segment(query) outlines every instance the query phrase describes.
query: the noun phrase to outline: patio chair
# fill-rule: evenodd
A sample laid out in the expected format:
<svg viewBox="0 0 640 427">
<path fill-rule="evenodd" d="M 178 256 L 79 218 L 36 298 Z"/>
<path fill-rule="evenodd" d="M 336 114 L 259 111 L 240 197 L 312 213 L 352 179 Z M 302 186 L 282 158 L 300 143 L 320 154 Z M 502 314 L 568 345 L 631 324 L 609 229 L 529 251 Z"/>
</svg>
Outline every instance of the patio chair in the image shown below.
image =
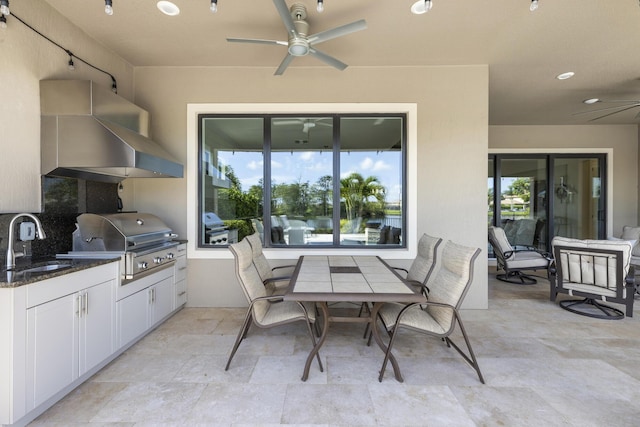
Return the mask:
<svg viewBox="0 0 640 427">
<path fill-rule="evenodd" d="M 277 270 L 286 269 L 291 269 L 295 267 L 295 265 L 287 265 L 272 267 L 265 256 L 262 249 L 262 243 L 260 237 L 257 233 L 255 233 L 245 237 L 245 238 L 251 246 L 253 262 L 264 285 L 267 289 L 267 293 L 270 295 L 277 294 L 281 295 L 285 292 L 291 277 L 292 270 L 281 274 L 277 276 L 273 273 Z"/>
<path fill-rule="evenodd" d="M 420 292 L 427 298 L 429 289 L 427 284 L 436 264 L 438 257 L 438 248 L 444 239 L 431 236 L 424 233 L 418 243 L 417 254 L 408 270 L 401 267 L 391 267 L 396 270 L 405 271 L 405 278 L 414 289 Z M 369 324 L 366 325 L 365 332 L 365 337 L 369 333 L 368 346 L 371 342 L 372 336 L 369 330 Z M 369 309 L 365 302 L 360 311 L 359 315 L 360 317 L 364 309 Z"/>
<path fill-rule="evenodd" d="M 430 281 L 431 285 L 428 301 L 406 305 L 395 303 L 385 303 L 378 312 L 378 316 L 390 336 L 389 342 L 378 380 L 382 381 L 392 348 L 401 329 L 406 329 L 443 339 L 449 347 L 453 347 L 476 372 L 479 378 L 480 382 L 484 384 L 484 380 L 467 335 L 460 317 L 459 309 L 473 279 L 474 262 L 480 253 L 480 249 L 467 247 L 448 241 L 443 247 L 441 264 Z M 468 355 L 459 348 L 449 337 L 455 331 L 456 321 L 459 326 L 468 350 Z M 424 311 L 421 305 L 426 305 Z"/>
<path fill-rule="evenodd" d="M 498 271 L 503 270 L 505 274 L 497 274 L 495 278 L 505 282 L 519 284 L 535 284 L 538 280 L 523 272 L 527 270 L 547 270 L 550 263 L 551 258 L 547 253 L 541 252 L 530 246 L 514 248 L 509 242 L 503 229 L 495 226 L 489 226 L 488 233 L 488 239 L 494 251 L 496 258 Z"/>
<path fill-rule="evenodd" d="M 635 287 L 634 282 L 634 268 L 630 264 L 632 245 L 629 241 L 583 240 L 560 237 L 555 237 L 552 241 L 554 260 L 550 270 L 550 300 L 554 302 L 559 292 L 574 296 L 584 297 L 580 300 L 571 299 L 561 301 L 559 304 L 562 308 L 574 313 L 591 317 L 607 319 L 623 319 L 625 314 L 620 309 L 601 303 L 608 302 L 624 304 L 626 308 L 626 316 L 632 317 Z"/>
<path fill-rule="evenodd" d="M 252 323 L 261 328 L 269 328 L 294 322 L 301 321 L 305 322 L 312 344 L 316 346 L 316 340 L 312 331 L 312 326 L 316 318 L 313 305 L 290 301 L 283 301 L 281 296 L 268 295 L 252 259 L 252 250 L 248 241 L 245 239 L 229 246 L 235 258 L 235 272 L 249 305 L 244 321 L 235 342 L 224 370 L 229 370 L 230 364 L 241 342 L 245 338 Z M 316 355 L 321 372 L 323 368 L 319 355 Z"/>
<path fill-rule="evenodd" d="M 438 257 L 438 248 L 444 239 L 423 234 L 418 243 L 417 254 L 408 270 L 400 267 L 393 267 L 395 270 L 405 271 L 405 279 L 414 287 L 426 296 L 428 296 L 429 289 L 427 284 L 436 264 Z"/>
</svg>

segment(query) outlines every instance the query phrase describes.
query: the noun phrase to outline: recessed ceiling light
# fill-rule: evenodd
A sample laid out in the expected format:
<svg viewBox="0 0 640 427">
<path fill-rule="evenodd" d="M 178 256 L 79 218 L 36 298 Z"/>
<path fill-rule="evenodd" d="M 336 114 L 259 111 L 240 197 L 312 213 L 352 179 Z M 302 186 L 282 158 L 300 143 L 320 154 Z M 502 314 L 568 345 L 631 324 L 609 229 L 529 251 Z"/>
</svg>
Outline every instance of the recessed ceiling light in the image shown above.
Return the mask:
<svg viewBox="0 0 640 427">
<path fill-rule="evenodd" d="M 411 13 L 419 15 L 419 14 L 423 14 L 429 11 L 429 6 L 433 5 L 430 3 L 428 7 L 424 0 L 417 0 L 411 7 Z"/>
<path fill-rule="evenodd" d="M 599 98 L 590 98 L 592 99 L 587 99 L 583 101 L 583 103 L 588 104 L 592 104 L 596 103 L 600 101 Z"/>
<path fill-rule="evenodd" d="M 165 14 L 171 16 L 175 16 L 179 14 L 180 13 L 180 9 L 173 3 L 169 1 L 165 1 L 163 0 L 157 2 L 157 6 L 160 11 Z"/>
<path fill-rule="evenodd" d="M 570 78 L 574 76 L 576 74 L 573 72 L 566 72 L 559 75 L 555 77 L 560 80 L 565 80 Z"/>
</svg>

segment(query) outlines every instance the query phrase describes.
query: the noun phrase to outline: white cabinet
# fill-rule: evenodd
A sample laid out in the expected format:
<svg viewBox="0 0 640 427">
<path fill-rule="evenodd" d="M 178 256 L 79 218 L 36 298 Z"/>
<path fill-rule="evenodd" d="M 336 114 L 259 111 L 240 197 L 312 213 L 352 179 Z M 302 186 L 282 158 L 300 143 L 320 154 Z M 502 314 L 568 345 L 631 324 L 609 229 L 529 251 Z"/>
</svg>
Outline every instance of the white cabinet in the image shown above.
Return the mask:
<svg viewBox="0 0 640 427">
<path fill-rule="evenodd" d="M 0 340 L 3 344 L 0 360 L 0 424 L 14 424 L 39 406 L 44 407 L 70 390 L 83 375 L 87 377 L 105 363 L 114 351 L 115 339 L 115 302 L 114 295 L 119 275 L 118 262 L 112 262 L 14 288 L 0 288 Z"/>
<path fill-rule="evenodd" d="M 187 300 L 187 244 L 180 244 L 177 248 L 176 260 L 174 278 L 175 276 L 175 294 L 174 309 L 180 308 L 186 304 Z"/>
<path fill-rule="evenodd" d="M 117 343 L 119 349 L 132 343 L 172 313 L 174 297 L 174 267 L 172 266 L 130 283 L 119 287 L 116 305 L 117 319 Z"/>
<path fill-rule="evenodd" d="M 109 357 L 114 352 L 114 334 L 113 327 L 115 315 L 114 304 L 115 278 L 45 303 L 36 305 L 27 309 L 27 409 L 35 408 L 94 367 Z"/>
</svg>

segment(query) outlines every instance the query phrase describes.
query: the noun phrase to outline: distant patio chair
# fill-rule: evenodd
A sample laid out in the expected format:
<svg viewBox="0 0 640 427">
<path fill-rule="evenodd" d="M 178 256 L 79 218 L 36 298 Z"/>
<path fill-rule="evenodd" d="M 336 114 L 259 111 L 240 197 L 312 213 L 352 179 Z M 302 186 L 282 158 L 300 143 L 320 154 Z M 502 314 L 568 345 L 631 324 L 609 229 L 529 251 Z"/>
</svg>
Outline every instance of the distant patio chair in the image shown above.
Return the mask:
<svg viewBox="0 0 640 427">
<path fill-rule="evenodd" d="M 315 311 L 313 305 L 290 301 L 283 301 L 281 296 L 273 295 L 268 295 L 253 260 L 251 244 L 245 239 L 239 242 L 228 246 L 235 258 L 235 268 L 236 276 L 247 299 L 249 306 L 243 323 L 238 334 L 224 370 L 229 370 L 230 363 L 240 344 L 245 337 L 252 323 L 261 328 L 269 328 L 294 322 L 301 321 L 305 322 L 312 344 L 316 346 L 316 340 L 312 330 L 312 325 L 315 321 Z M 318 353 L 317 359 L 321 371 L 324 370 Z"/>
<path fill-rule="evenodd" d="M 515 248 L 510 244 L 503 229 L 499 227 L 489 226 L 488 233 L 488 239 L 494 251 L 496 258 L 498 270 L 502 270 L 506 273 L 496 275 L 497 279 L 505 282 L 519 284 L 536 284 L 537 280 L 523 272 L 529 270 L 547 270 L 551 259 L 549 255 L 529 246 L 522 248 L 524 249 Z"/>
</svg>

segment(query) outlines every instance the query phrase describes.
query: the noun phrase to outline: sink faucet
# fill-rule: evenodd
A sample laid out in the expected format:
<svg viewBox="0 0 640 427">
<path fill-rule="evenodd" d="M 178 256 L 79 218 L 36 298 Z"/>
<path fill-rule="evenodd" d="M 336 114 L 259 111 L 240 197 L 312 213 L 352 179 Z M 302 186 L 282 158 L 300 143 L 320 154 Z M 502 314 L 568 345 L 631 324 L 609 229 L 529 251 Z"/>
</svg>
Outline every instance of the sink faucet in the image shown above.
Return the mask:
<svg viewBox="0 0 640 427">
<path fill-rule="evenodd" d="M 29 217 L 35 222 L 36 226 L 36 232 L 40 240 L 45 239 L 46 235 L 43 229 L 42 225 L 40 221 L 35 215 L 28 213 L 21 213 L 14 216 L 11 221 L 9 227 L 9 236 L 7 244 L 6 261 L 6 269 L 9 270 L 15 268 L 15 258 L 24 255 L 22 252 L 14 253 L 14 242 L 15 238 L 14 231 L 15 224 L 17 219 L 21 217 Z"/>
</svg>

